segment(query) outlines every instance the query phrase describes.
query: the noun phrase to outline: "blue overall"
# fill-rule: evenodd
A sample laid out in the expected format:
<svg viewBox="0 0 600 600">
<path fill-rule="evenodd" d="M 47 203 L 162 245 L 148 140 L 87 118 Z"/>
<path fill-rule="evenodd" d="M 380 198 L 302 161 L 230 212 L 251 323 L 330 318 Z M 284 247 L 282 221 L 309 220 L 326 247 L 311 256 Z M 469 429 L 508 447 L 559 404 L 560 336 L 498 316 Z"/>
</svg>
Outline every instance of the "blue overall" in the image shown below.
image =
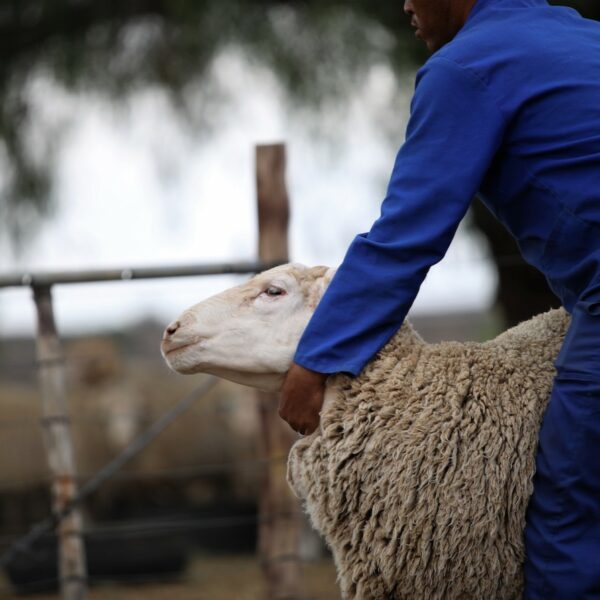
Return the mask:
<svg viewBox="0 0 600 600">
<path fill-rule="evenodd" d="M 381 214 L 368 233 L 357 235 L 302 337 L 294 361 L 321 373 L 347 372 L 356 375 L 400 327 L 429 268 L 443 257 L 459 224 L 476 192 L 515 238 L 525 259 L 542 271 L 574 319 L 557 362 L 557 377 L 541 431 L 534 493 L 529 507 L 526 534 L 526 598 L 600 598 L 600 24 L 582 18 L 573 10 L 551 6 L 544 0 L 478 0 L 463 28 L 451 42 L 435 53 L 419 71 L 405 141 L 396 159 Z"/>
</svg>

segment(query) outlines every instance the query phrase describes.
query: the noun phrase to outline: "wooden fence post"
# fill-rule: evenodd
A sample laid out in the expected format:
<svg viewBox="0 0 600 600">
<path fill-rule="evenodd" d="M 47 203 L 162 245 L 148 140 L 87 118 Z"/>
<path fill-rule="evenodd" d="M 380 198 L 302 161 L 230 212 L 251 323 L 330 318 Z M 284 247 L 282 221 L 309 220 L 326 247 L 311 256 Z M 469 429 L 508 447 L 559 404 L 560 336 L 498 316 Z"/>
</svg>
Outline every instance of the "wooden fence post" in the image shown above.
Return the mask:
<svg viewBox="0 0 600 600">
<path fill-rule="evenodd" d="M 69 504 L 76 492 L 75 467 L 73 449 L 70 434 L 66 400 L 64 358 L 54 319 L 50 286 L 34 286 L 33 291 L 38 323 L 37 352 L 43 409 L 43 431 L 48 460 L 53 477 L 53 509 L 59 511 Z M 85 551 L 82 536 L 82 521 L 80 511 L 76 508 L 62 520 L 57 529 L 59 552 L 59 572 L 61 596 L 63 600 L 84 600 L 87 596 Z"/>
<path fill-rule="evenodd" d="M 257 393 L 260 414 L 262 455 L 266 465 L 262 475 L 259 505 L 260 518 L 259 525 L 259 553 L 266 581 L 268 600 L 291 600 L 300 596 L 301 568 L 299 553 L 299 543 L 301 522 L 299 505 L 286 482 L 286 458 L 293 442 L 297 439 L 290 428 L 278 417 L 278 394 Z M 256 146 L 256 171 L 259 235 L 259 257 L 263 262 L 288 261 L 288 239 L 289 204 L 285 181 L 285 146 L 281 144 Z"/>
</svg>

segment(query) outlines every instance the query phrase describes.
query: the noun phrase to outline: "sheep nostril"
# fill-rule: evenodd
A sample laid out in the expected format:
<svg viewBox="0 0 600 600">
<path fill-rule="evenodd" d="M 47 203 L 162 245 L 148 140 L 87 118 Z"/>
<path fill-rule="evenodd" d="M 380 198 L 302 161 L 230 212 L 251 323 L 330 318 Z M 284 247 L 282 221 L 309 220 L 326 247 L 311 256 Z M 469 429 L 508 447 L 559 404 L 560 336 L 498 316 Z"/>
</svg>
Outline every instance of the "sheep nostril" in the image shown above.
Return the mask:
<svg viewBox="0 0 600 600">
<path fill-rule="evenodd" d="M 165 331 L 165 337 L 167 337 L 173 335 L 180 327 L 180 323 L 179 321 L 175 321 L 168 326 Z"/>
</svg>

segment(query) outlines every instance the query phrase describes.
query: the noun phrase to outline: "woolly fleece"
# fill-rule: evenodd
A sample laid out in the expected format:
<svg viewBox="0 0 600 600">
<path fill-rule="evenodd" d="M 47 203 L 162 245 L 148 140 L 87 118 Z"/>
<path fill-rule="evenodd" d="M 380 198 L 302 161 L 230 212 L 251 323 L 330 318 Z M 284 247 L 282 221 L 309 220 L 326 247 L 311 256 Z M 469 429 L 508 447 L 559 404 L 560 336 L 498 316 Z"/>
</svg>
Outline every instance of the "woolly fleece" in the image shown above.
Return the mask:
<svg viewBox="0 0 600 600">
<path fill-rule="evenodd" d="M 570 320 L 566 312 L 561 309 L 542 314 L 509 330 L 491 342 L 426 344 L 406 322 L 395 336 L 356 379 L 342 374 L 330 378 L 319 431 L 295 443 L 288 460 L 288 480 L 296 494 L 302 499 L 314 525 L 334 552 L 343 599 L 377 600 L 464 599 L 514 599 L 522 597 L 524 552 L 523 537 L 526 507 L 531 494 L 539 427 L 555 376 L 554 362 Z"/>
</svg>

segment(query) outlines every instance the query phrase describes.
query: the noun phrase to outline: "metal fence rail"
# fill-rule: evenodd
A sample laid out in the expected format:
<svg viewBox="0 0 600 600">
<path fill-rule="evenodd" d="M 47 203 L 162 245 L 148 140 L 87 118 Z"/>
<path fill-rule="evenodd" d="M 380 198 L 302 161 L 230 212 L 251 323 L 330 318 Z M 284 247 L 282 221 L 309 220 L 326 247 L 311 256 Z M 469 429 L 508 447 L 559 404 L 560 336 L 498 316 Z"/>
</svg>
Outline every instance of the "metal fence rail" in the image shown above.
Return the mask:
<svg viewBox="0 0 600 600">
<path fill-rule="evenodd" d="M 232 274 L 253 274 L 280 265 L 282 261 L 267 262 L 255 261 L 240 261 L 228 263 L 202 264 L 165 267 L 148 267 L 89 270 L 58 271 L 54 272 L 26 272 L 0 275 L 0 288 L 15 287 L 37 287 L 50 286 L 56 284 L 72 284 L 115 281 L 124 281 L 166 278 Z"/>
</svg>

